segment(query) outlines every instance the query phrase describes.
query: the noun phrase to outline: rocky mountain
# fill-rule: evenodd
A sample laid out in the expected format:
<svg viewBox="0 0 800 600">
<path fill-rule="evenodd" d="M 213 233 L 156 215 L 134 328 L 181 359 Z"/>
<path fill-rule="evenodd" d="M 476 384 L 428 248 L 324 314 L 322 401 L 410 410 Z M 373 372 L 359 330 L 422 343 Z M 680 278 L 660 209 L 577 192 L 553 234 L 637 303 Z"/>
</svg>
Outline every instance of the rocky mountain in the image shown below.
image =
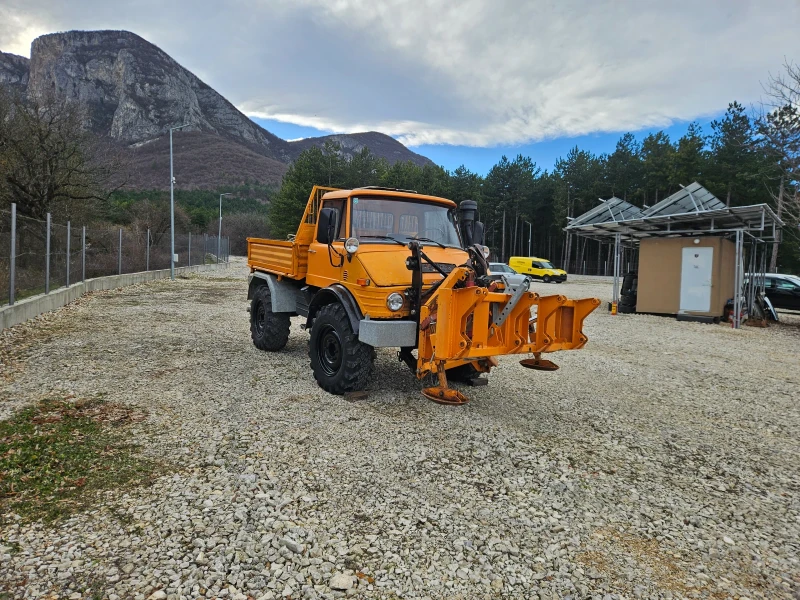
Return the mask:
<svg viewBox="0 0 800 600">
<path fill-rule="evenodd" d="M 33 41 L 30 59 L 0 52 L 0 84 L 40 98 L 53 93 L 60 102 L 78 102 L 86 107 L 86 127 L 98 134 L 113 139 L 130 152 L 130 163 L 137 166 L 133 180 L 136 187 L 149 186 L 146 170 L 161 162 L 168 149 L 165 137 L 171 127 L 185 123 L 190 125 L 178 135 L 191 143 L 174 145 L 176 166 L 184 152 L 194 167 L 194 175 L 183 182 L 190 187 L 214 187 L 220 183 L 235 183 L 246 180 L 277 183 L 290 162 L 311 145 L 322 145 L 327 139 L 341 143 L 342 152 L 351 155 L 365 147 L 392 163 L 408 160 L 420 165 L 433 164 L 430 160 L 409 150 L 391 137 L 375 132 L 320 137 L 288 142 L 274 135 L 249 119 L 222 96 L 156 46 L 128 31 L 72 31 L 41 36 Z"/>
<path fill-rule="evenodd" d="M 29 75 L 30 63 L 29 59 L 17 55 L 6 53 L 0 51 L 0 85 L 12 89 L 19 91 L 25 91 L 27 87 Z"/>
</svg>

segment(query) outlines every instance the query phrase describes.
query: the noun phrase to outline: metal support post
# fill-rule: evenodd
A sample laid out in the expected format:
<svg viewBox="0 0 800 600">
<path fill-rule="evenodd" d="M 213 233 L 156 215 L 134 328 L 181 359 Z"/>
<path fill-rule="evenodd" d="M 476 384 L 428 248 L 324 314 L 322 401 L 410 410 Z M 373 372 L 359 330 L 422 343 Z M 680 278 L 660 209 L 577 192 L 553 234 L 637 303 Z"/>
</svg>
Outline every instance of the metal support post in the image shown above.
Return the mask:
<svg viewBox="0 0 800 600">
<path fill-rule="evenodd" d="M 9 305 L 13 305 L 15 301 L 15 273 L 16 251 L 16 203 L 11 203 L 11 233 L 10 258 L 9 287 Z"/>
<path fill-rule="evenodd" d="M 81 261 L 82 274 L 81 281 L 85 283 L 86 275 L 85 277 L 86 269 L 86 228 L 84 225 L 82 228 L 82 238 Z"/>
<path fill-rule="evenodd" d="M 50 254 L 51 220 L 51 214 L 47 212 L 46 223 L 46 254 L 45 287 L 45 294 L 49 294 L 50 288 Z"/>
<path fill-rule="evenodd" d="M 118 254 L 118 274 L 121 275 L 122 273 L 122 228 L 120 228 L 119 231 Z"/>
<path fill-rule="evenodd" d="M 734 304 L 733 327 L 737 329 L 741 327 L 742 291 L 742 247 L 743 245 L 742 240 L 743 236 L 741 230 L 736 230 L 735 235 L 735 265 L 734 288 Z"/>
<path fill-rule="evenodd" d="M 150 230 L 148 227 L 147 231 L 146 246 L 146 271 L 149 271 L 150 261 Z"/>
<path fill-rule="evenodd" d="M 620 265 L 621 239 L 621 233 L 615 233 L 614 259 L 613 286 L 614 286 L 612 299 L 614 303 L 619 303 L 619 287 Z"/>
<path fill-rule="evenodd" d="M 66 256 L 66 287 L 69 287 L 70 283 L 70 257 L 71 227 L 71 223 L 69 220 L 67 223 Z"/>
<path fill-rule="evenodd" d="M 208 249 L 208 234 L 206 233 L 204 234 L 203 253 L 203 258 L 202 262 L 205 266 L 206 262 L 206 257 Z"/>
<path fill-rule="evenodd" d="M 191 267 L 191 232 L 189 232 L 188 236 L 188 266 Z"/>
</svg>

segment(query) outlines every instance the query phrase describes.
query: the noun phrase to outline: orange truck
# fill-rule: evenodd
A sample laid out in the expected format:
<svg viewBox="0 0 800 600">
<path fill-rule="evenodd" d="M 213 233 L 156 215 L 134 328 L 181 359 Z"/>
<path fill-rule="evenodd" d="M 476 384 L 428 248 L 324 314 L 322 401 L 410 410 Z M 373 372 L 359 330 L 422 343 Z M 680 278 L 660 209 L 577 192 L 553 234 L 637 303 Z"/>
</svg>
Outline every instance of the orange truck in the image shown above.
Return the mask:
<svg viewBox="0 0 800 600">
<path fill-rule="evenodd" d="M 398 356 L 418 379 L 437 378 L 436 385 L 422 389 L 425 397 L 444 404 L 463 404 L 468 398 L 448 385 L 448 378 L 474 385 L 486 384 L 482 375 L 498 364 L 496 357 L 511 354 L 530 356 L 519 362 L 532 369 L 553 370 L 559 367 L 541 357 L 542 353 L 581 348 L 588 342 L 582 330 L 584 319 L 601 303 L 595 298 L 572 300 L 561 295 L 539 296 L 525 284 L 512 291 L 501 279 L 491 278 L 488 266 L 489 249 L 483 245 L 484 225 L 476 220 L 477 204 L 469 199 L 460 203 L 411 191 L 374 187 L 345 190 L 314 186 L 296 234 L 285 240 L 248 238 L 250 325 L 253 344 L 262 351 L 279 351 L 287 344 L 293 315 L 304 318 L 303 328 L 310 331 L 309 354 L 313 375 L 321 387 L 334 395 L 358 391 L 368 385 L 377 348 L 398 348 Z"/>
</svg>

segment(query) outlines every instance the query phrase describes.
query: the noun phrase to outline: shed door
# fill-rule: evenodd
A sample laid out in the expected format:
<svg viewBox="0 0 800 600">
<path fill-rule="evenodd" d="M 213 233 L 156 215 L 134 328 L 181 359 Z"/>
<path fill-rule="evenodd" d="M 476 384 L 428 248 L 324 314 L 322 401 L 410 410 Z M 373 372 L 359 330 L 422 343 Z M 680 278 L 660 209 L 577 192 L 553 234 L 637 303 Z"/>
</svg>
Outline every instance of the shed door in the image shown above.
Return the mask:
<svg viewBox="0 0 800 600">
<path fill-rule="evenodd" d="M 681 285 L 680 296 L 680 312 L 710 312 L 712 276 L 713 252 L 713 247 L 684 247 L 682 251 Z"/>
</svg>

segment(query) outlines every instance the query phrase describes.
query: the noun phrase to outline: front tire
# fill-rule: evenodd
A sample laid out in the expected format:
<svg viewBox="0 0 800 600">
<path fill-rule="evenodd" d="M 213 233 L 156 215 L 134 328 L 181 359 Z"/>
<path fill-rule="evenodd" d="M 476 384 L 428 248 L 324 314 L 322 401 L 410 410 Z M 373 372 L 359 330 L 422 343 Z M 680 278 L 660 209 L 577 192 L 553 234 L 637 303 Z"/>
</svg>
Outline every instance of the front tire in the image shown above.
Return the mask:
<svg viewBox="0 0 800 600">
<path fill-rule="evenodd" d="M 268 286 L 262 285 L 255 290 L 251 301 L 250 322 L 251 337 L 254 345 L 260 350 L 274 352 L 284 348 L 288 340 L 290 328 L 290 313 L 273 313 L 271 295 Z"/>
<path fill-rule="evenodd" d="M 543 282 L 546 283 L 550 283 L 551 279 L 549 275 L 545 275 L 543 278 Z"/>
<path fill-rule="evenodd" d="M 338 395 L 363 389 L 370 378 L 375 354 L 373 347 L 359 341 L 351 326 L 350 321 L 343 307 L 337 303 L 322 306 L 313 322 L 309 344 L 309 355 L 314 376 L 320 387 L 330 393 Z"/>
</svg>

